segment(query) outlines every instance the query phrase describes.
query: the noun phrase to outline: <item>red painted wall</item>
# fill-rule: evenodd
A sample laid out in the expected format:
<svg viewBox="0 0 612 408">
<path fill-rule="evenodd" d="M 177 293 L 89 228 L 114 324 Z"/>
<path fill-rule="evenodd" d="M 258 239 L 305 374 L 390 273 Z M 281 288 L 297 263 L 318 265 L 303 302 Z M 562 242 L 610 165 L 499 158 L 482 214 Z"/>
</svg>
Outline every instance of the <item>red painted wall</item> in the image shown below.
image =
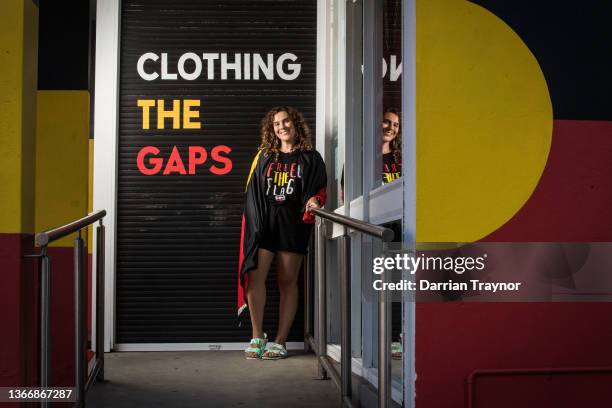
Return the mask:
<svg viewBox="0 0 612 408">
<path fill-rule="evenodd" d="M 40 248 L 33 248 L 33 236 L 26 234 L 0 234 L 0 320 L 3 329 L 0 338 L 0 386 L 34 386 L 38 384 L 39 357 L 39 275 L 36 259 L 26 259 L 21 256 L 40 252 Z M 51 247 L 48 251 L 51 267 L 51 285 L 52 289 L 51 314 L 51 386 L 74 386 L 74 291 L 73 248 Z M 88 255 L 88 327 L 91 334 L 91 259 Z M 3 407 L 18 407 L 18 404 L 2 404 Z"/>
<path fill-rule="evenodd" d="M 34 260 L 23 258 L 23 255 L 34 253 L 33 242 L 33 236 L 28 234 L 12 234 L 0 233 L 0 320 L 2 327 L 2 333 L 0 337 L 0 386 L 20 386 L 35 385 L 38 380 L 38 327 L 36 323 L 38 316 L 38 279 Z M 17 408 L 18 404 L 7 404 L 2 406 Z"/>
<path fill-rule="evenodd" d="M 52 371 L 51 378 L 53 386 L 74 386 L 74 371 L 75 365 L 74 344 L 74 327 L 75 323 L 74 314 L 74 257 L 73 248 L 61 247 L 51 247 L 48 251 L 52 267 L 52 318 L 51 329 L 53 341 L 52 348 Z M 88 339 L 91 339 L 91 259 L 87 263 L 88 267 L 87 276 Z"/>
<path fill-rule="evenodd" d="M 466 407 L 468 375 L 476 369 L 506 369 L 558 367 L 612 367 L 612 303 L 433 303 L 417 305 L 416 336 L 417 408 Z M 585 374 L 569 376 L 544 376 L 491 378 L 484 377 L 475 383 L 475 407 L 597 407 L 612 406 L 612 375 Z"/>
<path fill-rule="evenodd" d="M 554 120 L 552 142 L 548 160 L 539 183 L 528 201 L 511 220 L 485 239 L 490 242 L 513 241 L 571 242 L 581 242 L 612 241 L 612 218 L 609 213 L 612 208 L 612 121 Z"/>
<path fill-rule="evenodd" d="M 610 45 L 602 38 L 610 38 L 612 32 L 608 17 L 611 10 L 609 2 L 591 1 L 581 2 L 580 13 L 570 2 L 471 0 L 499 18 L 523 41 L 537 60 L 546 81 L 553 110 L 553 134 L 548 160 L 538 185 L 526 204 L 504 225 L 484 239 L 490 242 L 612 242 L 612 117 L 609 100 L 612 87 Z M 612 367 L 612 303 L 469 303 L 421 303 L 416 306 L 416 406 L 420 408 L 467 407 L 467 380 L 474 370 L 566 368 L 577 367 Z M 473 407 L 551 407 L 612 407 L 612 373 L 524 375 L 479 377 L 474 384 Z M 485 55 L 479 47 L 477 52 L 464 56 L 466 67 L 476 66 Z M 503 97 L 527 99 L 528 95 L 519 96 L 508 93 Z M 417 27 L 422 20 L 417 1 Z M 456 2 L 438 2 L 441 9 Z M 439 107 L 447 108 L 446 101 L 440 100 Z M 482 34 L 480 27 L 470 26 Z M 454 12 L 449 6 L 443 12 Z M 525 118 L 513 118 L 509 120 L 529 120 Z"/>
<path fill-rule="evenodd" d="M 612 367 L 612 303 L 510 303 L 458 303 L 418 304 L 416 318 L 416 338 L 417 408 L 467 406 L 467 377 L 476 369 L 508 369 L 560 367 Z M 595 121 L 555 120 L 550 155 L 540 182 L 526 204 L 511 220 L 484 240 L 492 242 L 515 241 L 581 242 L 612 241 L 612 161 L 612 122 Z M 551 376 L 520 376 L 482 377 L 475 382 L 474 407 L 612 407 L 612 374 L 555 375 Z"/>
</svg>

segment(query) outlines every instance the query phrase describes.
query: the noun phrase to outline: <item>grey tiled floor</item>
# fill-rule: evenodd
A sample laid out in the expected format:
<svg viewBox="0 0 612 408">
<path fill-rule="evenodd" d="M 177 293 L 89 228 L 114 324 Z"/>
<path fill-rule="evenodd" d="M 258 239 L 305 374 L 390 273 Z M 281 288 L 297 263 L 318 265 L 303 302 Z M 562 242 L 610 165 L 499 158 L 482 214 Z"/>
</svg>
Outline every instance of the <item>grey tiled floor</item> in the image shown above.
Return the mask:
<svg viewBox="0 0 612 408">
<path fill-rule="evenodd" d="M 285 408 L 318 407 L 338 407 L 338 390 L 330 380 L 316 380 L 316 362 L 313 354 L 291 353 L 288 359 L 277 361 L 245 360 L 241 351 L 198 352 L 131 352 L 107 353 L 105 357 L 105 372 L 106 382 L 95 384 L 88 393 L 86 406 L 90 408 L 157 407 L 281 407 Z"/>
</svg>

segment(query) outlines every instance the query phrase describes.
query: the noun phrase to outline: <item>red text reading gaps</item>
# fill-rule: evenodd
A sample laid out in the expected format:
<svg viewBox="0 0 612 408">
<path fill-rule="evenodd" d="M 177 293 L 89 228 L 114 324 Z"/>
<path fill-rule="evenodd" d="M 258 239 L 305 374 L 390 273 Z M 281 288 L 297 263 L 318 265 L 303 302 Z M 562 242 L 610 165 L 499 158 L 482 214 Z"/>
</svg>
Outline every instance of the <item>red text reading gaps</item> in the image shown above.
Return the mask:
<svg viewBox="0 0 612 408">
<path fill-rule="evenodd" d="M 160 150 L 154 146 L 145 146 L 139 152 L 137 156 L 137 166 L 141 173 L 145 175 L 156 175 L 163 169 L 162 175 L 178 174 L 185 175 L 195 175 L 197 166 L 205 163 L 208 157 L 206 149 L 201 146 L 189 146 L 188 151 L 187 164 L 187 168 L 176 145 L 174 146 L 168 159 L 159 156 Z M 232 168 L 232 160 L 227 156 L 231 151 L 230 147 L 223 145 L 219 145 L 212 148 L 210 153 L 211 159 L 216 163 L 209 167 L 210 172 L 216 175 L 223 175 L 229 173 Z"/>
</svg>

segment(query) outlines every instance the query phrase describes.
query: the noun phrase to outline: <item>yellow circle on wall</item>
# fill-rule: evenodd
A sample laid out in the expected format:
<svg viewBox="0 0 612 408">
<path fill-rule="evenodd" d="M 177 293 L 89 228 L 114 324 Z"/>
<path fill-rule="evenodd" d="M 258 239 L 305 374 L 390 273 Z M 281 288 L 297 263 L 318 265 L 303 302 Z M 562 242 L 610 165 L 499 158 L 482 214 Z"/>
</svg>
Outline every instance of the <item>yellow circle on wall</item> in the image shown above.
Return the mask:
<svg viewBox="0 0 612 408">
<path fill-rule="evenodd" d="M 545 79 L 536 59 L 520 38 L 506 23 L 480 6 L 461 0 L 418 0 L 416 12 L 417 57 L 416 61 L 417 95 L 416 103 L 417 119 L 417 240 L 421 242 L 471 242 L 481 239 L 507 222 L 526 202 L 536 187 L 546 163 L 551 144 L 553 120 L 552 107 Z"/>
</svg>

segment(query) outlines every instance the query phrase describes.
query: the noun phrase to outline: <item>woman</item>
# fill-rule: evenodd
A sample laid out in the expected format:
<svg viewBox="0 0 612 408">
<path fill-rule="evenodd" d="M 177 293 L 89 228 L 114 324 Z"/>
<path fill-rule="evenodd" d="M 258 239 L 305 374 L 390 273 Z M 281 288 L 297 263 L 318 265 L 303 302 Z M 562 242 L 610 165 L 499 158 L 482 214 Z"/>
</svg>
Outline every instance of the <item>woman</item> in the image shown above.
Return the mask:
<svg viewBox="0 0 612 408">
<path fill-rule="evenodd" d="M 383 143 L 382 147 L 383 159 L 383 184 L 391 182 L 401 177 L 401 150 L 400 115 L 399 111 L 393 108 L 388 108 L 384 111 L 383 118 Z"/>
<path fill-rule="evenodd" d="M 261 126 L 261 143 L 258 154 L 253 162 L 247 184 L 246 199 L 243 221 L 239 272 L 240 276 L 238 311 L 239 317 L 248 305 L 252 326 L 252 339 L 245 353 L 246 359 L 284 359 L 287 354 L 285 343 L 296 313 L 298 301 L 297 281 L 303 256 L 306 252 L 314 218 L 309 210 L 321 207 L 325 203 L 326 171 L 322 158 L 312 147 L 309 129 L 302 115 L 291 106 L 275 107 L 264 116 Z M 263 315 L 266 299 L 265 283 L 269 268 L 275 255 L 278 267 L 278 281 L 280 292 L 279 325 L 274 342 L 268 342 L 263 331 Z"/>
<path fill-rule="evenodd" d="M 401 177 L 402 167 L 401 161 L 402 157 L 401 147 L 402 143 L 400 129 L 400 112 L 393 108 L 388 108 L 384 111 L 382 124 L 383 130 L 383 142 L 382 146 L 383 160 L 383 184 L 389 183 Z M 392 359 L 401 359 L 403 354 L 401 334 L 401 304 L 395 301 L 392 306 L 392 337 L 400 339 L 391 343 L 391 353 Z M 394 242 L 401 242 L 402 232 L 401 222 L 395 221 L 384 225 L 394 231 Z"/>
</svg>

